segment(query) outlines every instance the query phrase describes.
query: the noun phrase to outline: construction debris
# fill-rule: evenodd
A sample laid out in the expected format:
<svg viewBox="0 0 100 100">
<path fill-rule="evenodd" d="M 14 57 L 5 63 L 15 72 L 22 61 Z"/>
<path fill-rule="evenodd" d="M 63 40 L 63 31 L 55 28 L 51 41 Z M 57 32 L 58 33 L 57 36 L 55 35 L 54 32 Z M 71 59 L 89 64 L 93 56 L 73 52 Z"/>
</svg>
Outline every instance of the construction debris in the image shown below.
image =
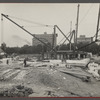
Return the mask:
<svg viewBox="0 0 100 100">
<path fill-rule="evenodd" d="M 62 71 L 61 72 L 68 74 L 77 78 L 79 78 L 84 82 L 90 82 L 91 80 L 90 76 L 86 76 L 82 74 L 78 74 L 70 72 Z M 67 79 L 65 77 L 62 79 Z"/>
<path fill-rule="evenodd" d="M 9 63 L 9 66 L 2 63 L 1 62 L 2 67 L 0 67 L 0 92 L 1 90 L 0 94 L 3 98 L 3 96 L 8 97 L 25 97 L 32 96 L 30 97 L 38 96 L 43 97 L 41 96 L 52 97 L 58 97 L 63 96 L 61 97 L 72 96 L 77 96 L 79 97 L 90 96 L 91 92 L 92 92 L 93 96 L 95 95 L 99 95 L 100 93 L 98 86 L 99 84 L 96 83 L 95 80 L 91 80 L 94 76 L 98 76 L 99 78 L 100 73 L 99 64 L 93 63 L 91 64 L 90 62 L 88 65 L 88 69 L 86 65 L 84 70 L 83 67 L 75 66 L 77 65 L 73 66 L 73 65 L 66 62 L 62 62 L 61 60 L 54 60 L 36 61 L 27 61 L 27 65 L 29 65 L 28 67 L 24 67 L 23 65 L 23 61 L 15 60 L 13 60 L 11 66 Z M 92 75 L 94 74 L 89 72 L 94 72 L 94 68 L 96 70 L 98 70 L 98 74 L 95 74 L 93 77 Z M 10 89 L 7 83 L 11 84 L 11 83 L 15 85 Z M 23 82 L 25 84 L 23 85 L 17 85 L 16 87 L 16 84 L 19 84 Z M 28 86 L 32 88 L 28 90 L 24 85 L 26 86 Z M 36 91 L 33 94 L 32 90 Z M 93 86 L 92 82 L 95 82 Z M 47 87 L 49 87 L 48 91 L 47 88 Z M 20 60 L 20 57 L 19 58 Z M 84 64 L 85 66 L 85 63 Z M 5 88 L 7 89 L 4 89 Z M 29 92 L 30 91 L 32 92 Z"/>
<path fill-rule="evenodd" d="M 100 65 L 96 63 L 92 62 L 94 63 L 90 63 L 89 62 L 87 71 L 93 75 L 93 77 L 97 79 L 98 80 L 100 80 L 100 75 L 99 71 L 100 69 Z"/>
<path fill-rule="evenodd" d="M 47 90 L 49 91 L 45 91 L 44 95 L 46 95 L 48 97 L 59 97 L 59 95 L 58 95 L 53 91 Z"/>
<path fill-rule="evenodd" d="M 13 86 L 11 89 L 7 89 L 3 90 L 4 89 L 0 90 L 0 97 L 27 97 L 34 92 L 33 91 L 31 88 L 29 88 L 24 86 L 18 85 L 17 86 Z"/>
<path fill-rule="evenodd" d="M 12 77 L 13 79 L 16 75 L 17 77 L 17 74 L 22 70 L 17 69 L 19 70 L 13 70 L 15 69 L 11 70 L 8 70 L 2 73 L 2 75 L 0 75 L 0 81 L 6 81 L 10 79 L 10 81 Z"/>
</svg>

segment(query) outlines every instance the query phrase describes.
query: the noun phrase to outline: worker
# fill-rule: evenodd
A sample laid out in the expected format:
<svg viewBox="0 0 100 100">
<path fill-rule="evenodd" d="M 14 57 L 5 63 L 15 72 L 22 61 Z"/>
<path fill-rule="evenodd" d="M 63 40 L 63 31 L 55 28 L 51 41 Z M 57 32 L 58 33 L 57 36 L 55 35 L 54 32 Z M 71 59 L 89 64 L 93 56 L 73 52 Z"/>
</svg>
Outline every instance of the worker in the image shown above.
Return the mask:
<svg viewBox="0 0 100 100">
<path fill-rule="evenodd" d="M 7 58 L 7 63 L 6 61 L 7 65 L 9 64 L 9 60 Z"/>
<path fill-rule="evenodd" d="M 13 56 L 11 57 L 13 62 L 14 59 Z"/>
<path fill-rule="evenodd" d="M 80 54 L 78 54 L 78 59 L 80 59 Z"/>
<path fill-rule="evenodd" d="M 67 59 L 70 59 L 70 57 L 71 56 L 67 55 Z"/>
<path fill-rule="evenodd" d="M 25 57 L 24 62 L 24 67 L 26 67 L 26 66 L 27 62 L 26 64 L 27 59 Z"/>
</svg>

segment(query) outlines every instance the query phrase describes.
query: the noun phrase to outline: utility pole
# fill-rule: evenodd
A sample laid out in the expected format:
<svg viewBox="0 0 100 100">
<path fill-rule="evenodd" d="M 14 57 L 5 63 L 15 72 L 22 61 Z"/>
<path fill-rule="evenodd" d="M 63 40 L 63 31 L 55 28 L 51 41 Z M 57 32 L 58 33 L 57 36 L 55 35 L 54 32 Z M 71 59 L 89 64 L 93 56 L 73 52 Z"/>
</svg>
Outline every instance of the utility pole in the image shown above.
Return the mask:
<svg viewBox="0 0 100 100">
<path fill-rule="evenodd" d="M 78 34 L 77 36 L 78 32 L 78 27 L 79 15 L 79 7 L 80 5 L 78 3 L 77 10 L 77 14 L 76 27 L 76 39 L 75 44 L 77 47 L 77 38 Z"/>
</svg>

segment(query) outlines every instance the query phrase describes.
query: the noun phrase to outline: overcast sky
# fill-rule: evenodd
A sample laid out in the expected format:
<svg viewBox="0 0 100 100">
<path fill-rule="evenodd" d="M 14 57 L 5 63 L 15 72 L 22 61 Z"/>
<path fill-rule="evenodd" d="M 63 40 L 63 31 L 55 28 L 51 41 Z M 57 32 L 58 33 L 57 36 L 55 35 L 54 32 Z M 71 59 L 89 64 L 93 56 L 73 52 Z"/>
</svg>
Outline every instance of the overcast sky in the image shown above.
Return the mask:
<svg viewBox="0 0 100 100">
<path fill-rule="evenodd" d="M 55 4 L 51 3 L 50 4 L 46 3 L 44 4 L 42 3 L 38 4 L 34 3 L 1 3 L 0 6 L 0 13 L 11 16 L 10 18 L 20 25 L 25 27 L 24 28 L 26 29 L 33 34 L 42 34 L 45 32 L 47 32 L 49 34 L 53 33 L 53 27 L 45 27 L 42 25 L 50 25 L 55 26 L 53 25 L 58 25 L 61 30 L 66 34 L 70 31 L 70 23 L 72 20 L 72 29 L 76 29 L 75 28 L 77 13 L 77 3 L 58 3 L 60 4 L 54 3 Z M 85 35 L 88 37 L 89 37 L 93 36 L 96 32 L 97 22 L 98 16 L 99 4 L 97 3 L 85 3 L 81 4 L 80 2 L 79 17 L 79 25 L 78 36 L 81 35 Z M 3 34 L 3 40 L 7 45 L 8 46 L 22 46 L 26 44 L 32 44 L 32 36 L 31 36 L 15 25 L 11 22 L 5 18 L 3 16 L 3 22 L 2 24 L 0 19 L 0 37 L 1 37 L 1 31 Z M 57 44 L 63 37 L 63 35 L 58 31 L 56 32 L 58 33 Z M 25 22 L 23 19 L 25 20 L 30 20 L 26 22 Z M 18 18 L 22 19 L 22 20 L 18 20 L 17 18 Z M 1 38 L 0 38 L 0 42 L 1 42 Z M 30 22 L 32 23 L 29 23 Z"/>
</svg>

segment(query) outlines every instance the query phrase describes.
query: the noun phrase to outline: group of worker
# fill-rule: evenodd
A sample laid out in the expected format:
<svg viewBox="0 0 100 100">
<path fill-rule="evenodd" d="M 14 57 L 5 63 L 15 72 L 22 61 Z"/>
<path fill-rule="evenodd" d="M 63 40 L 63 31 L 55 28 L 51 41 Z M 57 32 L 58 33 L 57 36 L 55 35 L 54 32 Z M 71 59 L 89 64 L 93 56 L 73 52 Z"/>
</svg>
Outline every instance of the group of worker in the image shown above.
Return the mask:
<svg viewBox="0 0 100 100">
<path fill-rule="evenodd" d="M 24 58 L 23 63 L 24 67 L 28 66 L 27 65 L 27 62 L 28 58 Z M 10 62 L 10 59 L 7 58 L 6 63 L 8 66 Z M 13 59 L 12 58 L 12 60 L 13 60 Z"/>
</svg>

